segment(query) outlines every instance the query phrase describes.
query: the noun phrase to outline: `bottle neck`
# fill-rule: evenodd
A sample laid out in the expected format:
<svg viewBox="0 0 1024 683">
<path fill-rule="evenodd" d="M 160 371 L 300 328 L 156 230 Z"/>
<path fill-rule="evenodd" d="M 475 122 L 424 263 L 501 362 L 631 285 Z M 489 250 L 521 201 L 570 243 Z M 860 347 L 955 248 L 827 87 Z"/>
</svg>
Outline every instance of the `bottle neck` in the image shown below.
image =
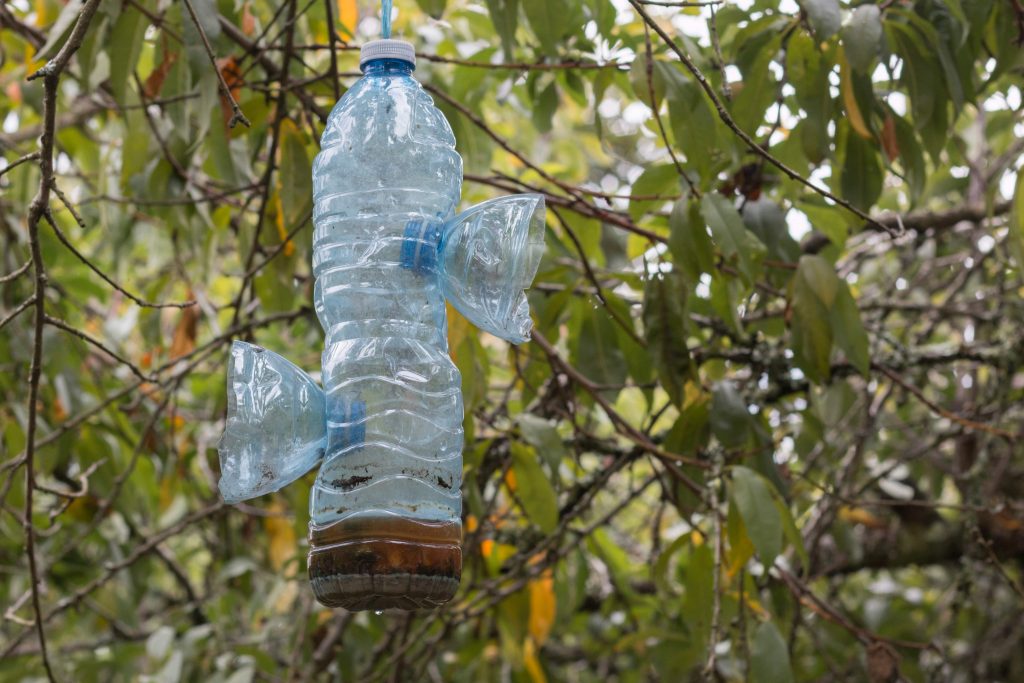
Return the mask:
<svg viewBox="0 0 1024 683">
<path fill-rule="evenodd" d="M 370 76 L 393 75 L 411 75 L 414 69 L 414 65 L 412 63 L 402 59 L 388 58 L 381 58 L 379 59 L 373 59 L 361 65 L 361 69 L 364 75 Z"/>
</svg>

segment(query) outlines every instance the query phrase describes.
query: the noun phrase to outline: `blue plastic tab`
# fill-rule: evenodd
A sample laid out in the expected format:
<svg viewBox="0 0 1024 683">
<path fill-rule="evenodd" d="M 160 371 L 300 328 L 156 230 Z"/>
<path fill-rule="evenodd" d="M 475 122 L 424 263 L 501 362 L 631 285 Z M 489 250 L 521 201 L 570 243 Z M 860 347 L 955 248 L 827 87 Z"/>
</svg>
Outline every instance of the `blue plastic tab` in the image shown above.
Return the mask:
<svg viewBox="0 0 1024 683">
<path fill-rule="evenodd" d="M 440 223 L 421 219 L 415 219 L 408 222 L 405 227 L 404 238 L 401 248 L 401 267 L 420 273 L 428 273 L 436 271 L 438 259 L 437 255 L 442 226 Z"/>
<path fill-rule="evenodd" d="M 361 444 L 365 441 L 366 427 L 366 404 L 363 400 L 339 398 L 330 408 L 330 412 L 328 420 L 328 453 L 334 453 L 352 446 Z"/>
</svg>

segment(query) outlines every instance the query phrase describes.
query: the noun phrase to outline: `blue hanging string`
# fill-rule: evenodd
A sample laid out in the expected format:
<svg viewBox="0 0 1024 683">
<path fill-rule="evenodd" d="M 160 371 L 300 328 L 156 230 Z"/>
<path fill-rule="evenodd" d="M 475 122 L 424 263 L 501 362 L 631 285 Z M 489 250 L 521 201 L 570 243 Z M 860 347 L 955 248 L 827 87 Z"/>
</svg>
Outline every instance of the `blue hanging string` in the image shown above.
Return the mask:
<svg viewBox="0 0 1024 683">
<path fill-rule="evenodd" d="M 392 4 L 392 0 L 382 0 L 381 16 L 382 20 L 382 37 L 386 39 L 391 37 L 391 26 Z"/>
</svg>

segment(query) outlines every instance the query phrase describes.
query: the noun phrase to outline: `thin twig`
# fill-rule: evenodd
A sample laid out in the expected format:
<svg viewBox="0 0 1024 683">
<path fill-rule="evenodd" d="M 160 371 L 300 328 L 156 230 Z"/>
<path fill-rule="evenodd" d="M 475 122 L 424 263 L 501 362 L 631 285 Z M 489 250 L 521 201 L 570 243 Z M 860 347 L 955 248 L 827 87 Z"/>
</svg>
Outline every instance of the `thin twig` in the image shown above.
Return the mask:
<svg viewBox="0 0 1024 683">
<path fill-rule="evenodd" d="M 244 115 L 225 80 L 217 64 L 217 60 L 205 31 L 202 26 L 193 6 L 191 0 L 184 0 L 185 5 L 192 20 L 200 36 L 206 52 L 218 79 L 223 96 L 229 100 L 232 110 L 232 115 L 228 123 L 229 128 L 234 128 L 236 124 L 240 122 L 247 127 L 251 127 L 251 123 Z"/>
<path fill-rule="evenodd" d="M 154 308 L 186 308 L 196 305 L 195 301 L 164 303 L 149 302 L 133 294 L 114 281 L 80 252 L 74 246 L 57 225 L 51 214 L 47 211 L 44 215 L 53 230 L 59 241 L 83 263 L 114 289 L 130 299 L 141 307 Z"/>
<path fill-rule="evenodd" d="M 671 145 L 660 113 L 660 107 L 656 97 L 653 74 L 654 60 L 649 27 L 644 26 L 646 60 L 645 67 L 649 101 L 650 107 L 661 137 L 667 151 L 678 174 L 682 177 L 689 187 L 691 192 L 695 197 L 700 198 L 701 192 L 694 184 L 682 166 Z"/>
<path fill-rule="evenodd" d="M 10 163 L 0 170 L 0 177 L 6 174 L 10 171 L 24 163 L 39 159 L 40 153 L 37 151 L 25 155 Z"/>
<path fill-rule="evenodd" d="M 32 265 L 32 260 L 27 261 L 15 270 L 4 276 L 0 277 L 0 284 L 5 284 L 14 280 L 15 280 L 27 271 Z"/>
<path fill-rule="evenodd" d="M 12 310 L 10 313 L 0 320 L 0 329 L 2 329 L 13 320 L 21 313 L 34 303 L 35 303 L 35 295 L 32 295 Z"/>
<path fill-rule="evenodd" d="M 52 326 L 65 331 L 92 345 L 118 362 L 129 368 L 134 375 L 143 381 L 153 381 L 155 378 L 144 373 L 135 365 L 130 361 L 108 347 L 102 342 L 83 331 L 76 328 L 64 321 L 48 315 L 45 318 L 45 322 Z"/>
<path fill-rule="evenodd" d="M 927 398 L 919 388 L 911 384 L 890 368 L 880 365 L 872 365 L 904 389 L 913 395 L 933 412 L 971 430 L 981 431 L 1001 437 L 1013 442 L 1024 438 L 1024 434 L 1006 430 L 966 418 L 944 408 Z"/>
</svg>

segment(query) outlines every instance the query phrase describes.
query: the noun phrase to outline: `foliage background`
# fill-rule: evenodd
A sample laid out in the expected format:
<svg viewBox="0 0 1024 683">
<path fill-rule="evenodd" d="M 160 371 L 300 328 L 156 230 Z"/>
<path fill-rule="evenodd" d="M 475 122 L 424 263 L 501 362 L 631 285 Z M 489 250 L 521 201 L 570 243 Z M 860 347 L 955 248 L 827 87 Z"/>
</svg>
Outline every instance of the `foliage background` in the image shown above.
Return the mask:
<svg viewBox="0 0 1024 683">
<path fill-rule="evenodd" d="M 399 1 L 394 30 L 421 50 L 417 75 L 450 119 L 466 162 L 465 203 L 526 189 L 548 195 L 548 252 L 531 297 L 538 332 L 530 345 L 508 348 L 452 314 L 450 340 L 466 396 L 465 567 L 462 592 L 446 609 L 418 614 L 350 614 L 316 606 L 303 576 L 308 482 L 231 509 L 218 502 L 216 445 L 225 409 L 224 362 L 231 339 L 249 339 L 317 369 L 322 335 L 311 309 L 309 168 L 327 112 L 357 75 L 357 45 L 379 34 L 376 3 L 345 0 L 15 0 L 0 7 L 2 301 L 0 519 L 2 679 L 97 681 L 465 680 L 1024 681 L 1024 490 L 1023 183 L 1017 179 L 1024 144 L 1024 8 L 1018 0 L 887 0 L 876 5 L 820 0 L 683 3 L 586 0 Z"/>
</svg>

